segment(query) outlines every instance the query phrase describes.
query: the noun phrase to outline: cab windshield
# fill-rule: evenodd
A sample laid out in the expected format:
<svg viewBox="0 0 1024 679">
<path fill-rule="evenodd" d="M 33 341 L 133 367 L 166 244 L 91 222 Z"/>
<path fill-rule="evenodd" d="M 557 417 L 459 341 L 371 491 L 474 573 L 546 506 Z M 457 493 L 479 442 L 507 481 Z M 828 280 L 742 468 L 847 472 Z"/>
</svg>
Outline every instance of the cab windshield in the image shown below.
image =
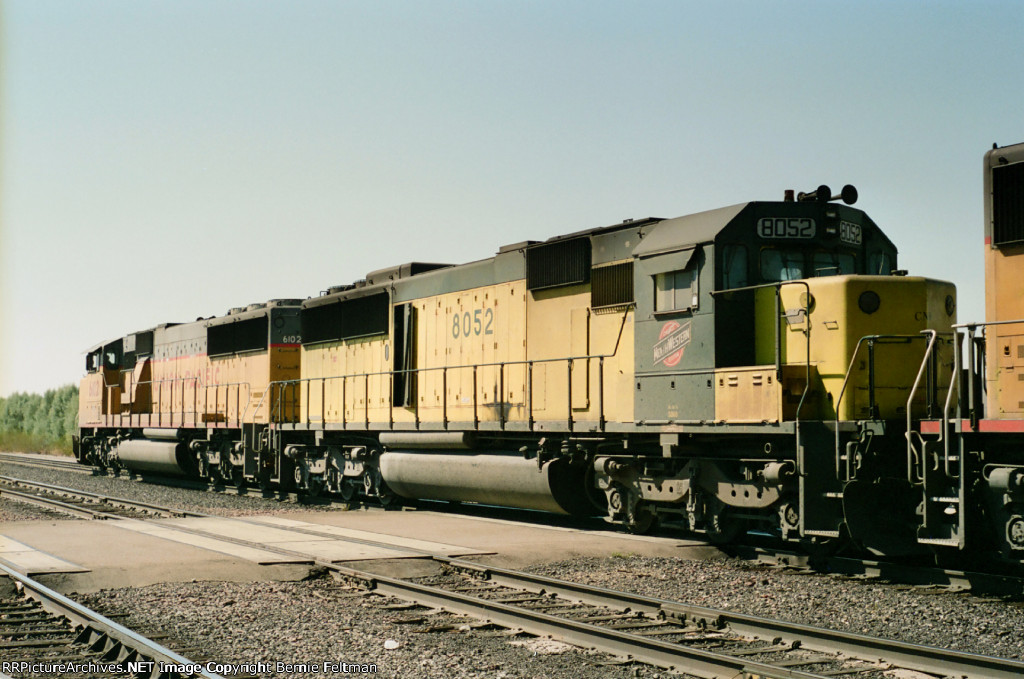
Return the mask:
<svg viewBox="0 0 1024 679">
<path fill-rule="evenodd" d="M 856 273 L 855 256 L 849 253 L 792 249 L 764 248 L 760 253 L 760 271 L 762 280 L 766 282 L 779 282 L 807 278 L 851 274 Z"/>
</svg>

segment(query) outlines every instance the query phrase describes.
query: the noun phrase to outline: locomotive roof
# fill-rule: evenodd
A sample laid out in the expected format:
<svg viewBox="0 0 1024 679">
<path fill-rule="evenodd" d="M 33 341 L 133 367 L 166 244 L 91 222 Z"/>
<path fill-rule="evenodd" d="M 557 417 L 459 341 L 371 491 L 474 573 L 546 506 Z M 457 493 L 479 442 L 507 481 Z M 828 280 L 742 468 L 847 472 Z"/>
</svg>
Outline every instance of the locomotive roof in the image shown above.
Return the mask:
<svg viewBox="0 0 1024 679">
<path fill-rule="evenodd" d="M 713 241 L 720 231 L 739 215 L 750 203 L 743 203 L 676 218 L 663 220 L 654 226 L 632 251 L 634 256 L 641 257 L 683 249 L 701 243 Z"/>
</svg>

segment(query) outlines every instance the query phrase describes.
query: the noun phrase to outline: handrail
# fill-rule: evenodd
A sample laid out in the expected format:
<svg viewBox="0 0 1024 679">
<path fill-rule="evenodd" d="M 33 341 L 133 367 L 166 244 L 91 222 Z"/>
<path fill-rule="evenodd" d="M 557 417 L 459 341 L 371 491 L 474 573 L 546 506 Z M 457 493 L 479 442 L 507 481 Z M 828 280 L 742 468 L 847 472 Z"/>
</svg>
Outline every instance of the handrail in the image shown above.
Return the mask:
<svg viewBox="0 0 1024 679">
<path fill-rule="evenodd" d="M 598 389 L 604 389 L 604 358 L 613 358 L 616 354 L 588 354 L 562 357 L 454 365 L 346 374 L 273 381 L 267 388 L 276 387 L 278 391 L 277 413 L 281 412 L 285 388 L 306 385 L 307 397 L 306 424 L 310 423 L 309 400 L 309 388 L 312 383 L 341 380 L 343 393 L 348 380 L 363 380 L 364 408 L 363 423 L 369 425 L 369 406 L 368 401 L 370 378 L 394 378 L 397 374 L 406 376 L 441 372 L 445 397 L 442 401 L 444 419 L 447 424 L 447 379 L 449 371 L 462 370 L 472 371 L 474 378 L 473 402 L 465 406 L 472 408 L 475 420 L 479 420 L 478 382 L 476 378 L 480 368 L 496 368 L 500 371 L 499 382 L 502 386 L 501 397 L 495 399 L 494 405 L 503 408 L 504 402 L 505 368 L 513 366 L 523 366 L 527 368 L 527 379 L 525 385 L 528 412 L 532 413 L 532 371 L 535 364 L 567 362 L 568 367 L 567 403 L 571 430 L 575 420 L 572 415 L 572 393 L 571 382 L 573 366 L 576 362 L 589 362 L 592 358 L 598 362 Z M 604 400 L 602 393 L 597 396 L 599 422 L 604 422 Z M 326 401 L 321 398 L 321 422 L 326 418 Z M 344 406 L 342 402 L 342 419 L 345 424 Z M 498 419 L 504 425 L 504 412 Z M 415 409 L 418 418 L 419 405 Z"/>
<path fill-rule="evenodd" d="M 861 348 L 866 341 L 872 344 L 877 341 L 885 344 L 885 340 L 901 340 L 907 342 L 917 339 L 923 339 L 922 335 L 914 335 L 896 334 L 886 335 L 865 335 L 859 339 L 852 354 L 840 391 L 834 402 L 833 408 L 835 415 L 835 467 L 837 476 L 841 468 L 840 435 L 839 418 L 841 401 L 845 394 L 855 364 Z M 851 461 L 848 454 L 847 459 L 847 479 L 851 472 Z M 873 354 L 872 352 L 870 369 L 873 369 Z M 869 412 L 870 417 L 874 417 L 874 412 Z M 873 389 L 873 384 L 868 386 Z"/>
<path fill-rule="evenodd" d="M 943 443 L 944 469 L 947 478 L 951 478 L 949 440 L 948 432 L 949 424 L 949 411 L 954 392 L 959 396 L 959 388 L 961 341 L 965 337 L 963 333 L 954 331 L 954 365 L 950 383 L 942 413 L 942 425 L 940 433 L 940 439 Z M 960 399 L 958 398 L 958 408 Z"/>
<path fill-rule="evenodd" d="M 805 280 L 799 280 L 784 281 L 722 290 L 710 291 L 712 296 L 741 292 L 754 291 L 760 289 L 774 288 L 775 292 L 775 349 L 776 380 L 780 379 L 782 367 L 781 343 L 781 323 L 782 315 L 780 314 L 781 288 L 787 285 L 802 285 L 806 291 L 806 296 L 803 309 L 806 326 L 804 333 L 806 337 L 805 376 L 804 388 L 795 413 L 795 423 L 799 424 L 801 412 L 810 389 L 810 308 L 812 296 L 809 283 Z"/>
<path fill-rule="evenodd" d="M 198 418 L 199 414 L 198 394 L 200 389 L 204 389 L 207 412 L 210 401 L 208 393 L 210 388 L 218 389 L 218 399 L 214 402 L 219 405 L 219 390 L 223 387 L 227 393 L 231 387 L 235 387 L 235 408 L 237 415 L 236 423 L 242 424 L 252 402 L 252 382 L 246 381 L 207 384 L 202 380 L 202 376 L 174 377 L 136 382 L 132 381 L 133 376 L 130 371 L 124 371 L 130 376 L 125 388 L 158 385 L 156 402 L 158 406 L 163 400 L 163 384 L 171 382 L 170 404 L 171 408 L 168 413 L 172 423 L 175 414 L 173 393 L 175 384 L 182 384 L 182 399 L 183 399 L 185 386 L 189 382 L 193 383 L 194 397 L 192 414 Z M 112 402 L 109 392 L 114 388 L 121 389 L 121 383 L 107 384 L 104 375 L 104 386 L 108 393 L 108 402 Z M 242 386 L 246 388 L 247 397 L 243 408 L 240 396 Z M 163 410 L 147 413 L 158 417 L 158 423 L 162 423 Z M 111 416 L 116 415 L 123 425 L 124 413 L 110 413 Z M 183 400 L 180 412 L 183 422 L 186 412 Z M 225 402 L 225 423 L 231 423 L 227 418 L 227 402 Z M 153 399 L 152 392 L 149 399 L 152 405 Z M 257 413 L 259 405 L 252 410 Z M 129 413 L 129 418 L 133 415 Z"/>
<path fill-rule="evenodd" d="M 908 480 L 912 485 L 917 483 L 914 478 L 913 459 L 914 448 L 913 444 L 912 413 L 912 402 L 926 369 L 938 336 L 938 332 L 933 329 L 925 329 L 920 334 L 928 336 L 928 341 L 922 362 L 908 396 L 906 412 L 906 426 L 905 435 L 907 442 L 907 466 Z M 921 456 L 921 481 L 924 477 L 924 450 L 922 447 Z"/>
</svg>

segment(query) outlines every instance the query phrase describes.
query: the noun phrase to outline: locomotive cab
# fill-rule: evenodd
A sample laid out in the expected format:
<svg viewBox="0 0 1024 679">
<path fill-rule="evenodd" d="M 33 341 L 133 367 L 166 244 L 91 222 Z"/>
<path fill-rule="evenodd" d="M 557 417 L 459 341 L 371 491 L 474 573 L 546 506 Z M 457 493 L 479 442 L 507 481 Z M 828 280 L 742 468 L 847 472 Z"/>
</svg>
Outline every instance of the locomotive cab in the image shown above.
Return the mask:
<svg viewBox="0 0 1024 679">
<path fill-rule="evenodd" d="M 907 396 L 923 352 L 926 328 L 948 333 L 955 320 L 955 289 L 948 283 L 896 274 L 897 249 L 864 212 L 847 206 L 816 202 L 749 203 L 660 223 L 634 250 L 636 302 L 636 419 L 651 423 L 740 422 L 778 422 L 797 419 L 894 419 L 905 415 Z M 862 337 L 887 335 L 874 340 L 860 347 Z M 939 385 L 948 384 L 948 367 Z M 941 363 L 952 363 L 948 350 Z"/>
</svg>

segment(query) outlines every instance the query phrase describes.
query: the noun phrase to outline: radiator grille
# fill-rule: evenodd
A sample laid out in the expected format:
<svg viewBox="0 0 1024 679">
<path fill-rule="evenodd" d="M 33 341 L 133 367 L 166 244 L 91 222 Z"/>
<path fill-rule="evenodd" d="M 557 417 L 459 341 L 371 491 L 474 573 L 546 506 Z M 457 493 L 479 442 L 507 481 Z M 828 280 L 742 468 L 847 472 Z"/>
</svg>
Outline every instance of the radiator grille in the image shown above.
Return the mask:
<svg viewBox="0 0 1024 679">
<path fill-rule="evenodd" d="M 633 261 L 607 266 L 592 269 L 591 276 L 592 289 L 591 294 L 591 306 L 594 308 L 630 304 L 634 302 L 633 272 Z"/>
<path fill-rule="evenodd" d="M 259 317 L 237 322 L 229 323 L 207 327 L 207 351 L 209 356 L 223 356 L 247 351 L 266 350 L 268 346 L 268 317 L 264 315 Z"/>
<path fill-rule="evenodd" d="M 388 333 L 389 296 L 386 292 L 357 298 L 343 300 L 320 306 L 305 308 L 301 310 L 302 341 L 303 345 Z"/>
<path fill-rule="evenodd" d="M 577 238 L 540 245 L 527 249 L 527 286 L 530 291 L 567 285 L 586 283 L 590 280 L 591 264 L 591 244 L 589 238 Z"/>
<path fill-rule="evenodd" d="M 993 246 L 1024 243 L 1024 162 L 1005 166 L 1000 166 L 992 168 L 993 236 Z"/>
</svg>

